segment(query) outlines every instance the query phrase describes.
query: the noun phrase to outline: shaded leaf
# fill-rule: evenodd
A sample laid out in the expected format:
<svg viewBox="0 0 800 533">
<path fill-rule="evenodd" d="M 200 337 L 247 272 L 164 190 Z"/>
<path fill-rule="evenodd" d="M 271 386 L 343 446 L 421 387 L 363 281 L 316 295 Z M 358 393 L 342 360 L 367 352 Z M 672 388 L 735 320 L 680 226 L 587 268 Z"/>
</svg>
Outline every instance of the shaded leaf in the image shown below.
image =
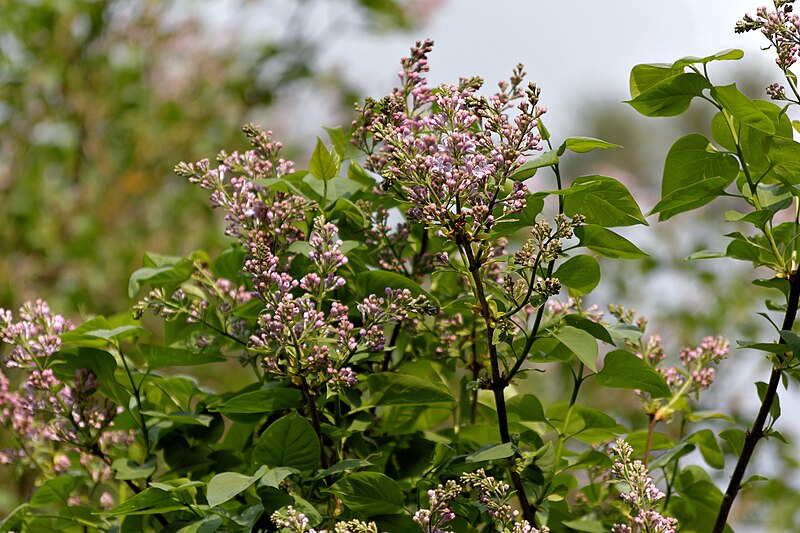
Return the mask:
<svg viewBox="0 0 800 533">
<path fill-rule="evenodd" d="M 310 422 L 295 411 L 272 423 L 261 435 L 256 443 L 251 458 L 253 463 L 279 467 L 286 467 L 295 468 L 302 471 L 312 469 L 320 460 L 320 442 Z"/>
<path fill-rule="evenodd" d="M 663 376 L 644 361 L 635 355 L 625 350 L 615 350 L 610 352 L 605 356 L 603 370 L 596 375 L 598 383 L 607 387 L 640 390 L 650 393 L 654 397 L 670 397 L 671 392 Z"/>
<path fill-rule="evenodd" d="M 410 375 L 387 372 L 368 375 L 367 380 L 367 385 L 370 392 L 369 405 L 374 406 L 403 405 L 425 405 L 456 401 L 449 391 L 442 385 Z"/>
</svg>

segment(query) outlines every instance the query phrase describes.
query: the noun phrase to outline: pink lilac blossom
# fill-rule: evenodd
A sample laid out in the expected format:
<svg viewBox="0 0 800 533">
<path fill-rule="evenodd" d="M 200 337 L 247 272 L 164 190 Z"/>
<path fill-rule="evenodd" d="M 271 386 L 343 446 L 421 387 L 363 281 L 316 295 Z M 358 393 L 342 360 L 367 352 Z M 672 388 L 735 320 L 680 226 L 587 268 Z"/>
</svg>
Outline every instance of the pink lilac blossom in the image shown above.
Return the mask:
<svg viewBox="0 0 800 533">
<path fill-rule="evenodd" d="M 248 337 L 250 348 L 263 354 L 264 364 L 270 372 L 280 375 L 296 372 L 315 375 L 315 380 L 337 387 L 354 387 L 358 382 L 357 372 L 347 363 L 357 350 L 380 351 L 385 347 L 384 325 L 403 320 L 419 310 L 424 301 L 424 297 L 412 297 L 410 291 L 387 288 L 384 296 L 370 295 L 356 306 L 362 317 L 358 326 L 350 320 L 348 307 L 334 300 L 330 303 L 329 311 L 325 311 L 330 296 L 344 284 L 344 279 L 335 272 L 347 263 L 347 259 L 340 249 L 343 243 L 337 236 L 338 228 L 318 217 L 309 240 L 311 248 L 309 255 L 311 271 L 298 281 L 287 272 L 278 273 L 273 268 L 277 261 L 270 262 L 266 271 L 270 283 L 261 295 L 266 305 L 258 320 L 258 329 Z"/>
<path fill-rule="evenodd" d="M 415 512 L 413 519 L 421 528 L 424 533 L 443 533 L 450 532 L 450 522 L 456 518 L 453 503 L 459 496 L 470 495 L 475 498 L 477 504 L 488 513 L 498 530 L 510 533 L 549 533 L 549 529 L 545 526 L 537 528 L 520 518 L 520 512 L 512 508 L 508 502 L 511 497 L 508 484 L 487 475 L 483 468 L 474 472 L 462 474 L 458 482 L 450 480 L 434 489 L 428 491 L 428 507 L 422 508 Z"/>
<path fill-rule="evenodd" d="M 380 101 L 368 100 L 360 111 L 354 141 L 367 155 L 366 167 L 383 176 L 382 189 L 393 191 L 413 206 L 406 212 L 409 221 L 440 227 L 443 235 L 456 241 L 465 233 L 473 235 L 490 228 L 500 220 L 525 208 L 526 188 L 522 182 L 513 183 L 510 193 L 500 193 L 508 177 L 524 163 L 526 156 L 540 150 L 537 119 L 545 110 L 537 105 L 539 92 L 535 86 L 521 87 L 524 73 L 519 65 L 510 82 L 501 82 L 499 92 L 486 99 L 476 94 L 483 82 L 478 78 L 462 78 L 458 85 L 444 84 L 432 90 L 423 76 L 429 70 L 427 58 L 433 43 L 425 40 L 412 48 L 410 57 L 402 59 L 401 86 Z"/>
<path fill-rule="evenodd" d="M 17 322 L 10 311 L 0 308 L 0 340 L 14 346 L 5 365 L 25 372 L 18 387 L 12 387 L 4 372 L 0 371 L 0 422 L 8 428 L 17 439 L 18 449 L 4 450 L 0 456 L 0 462 L 11 462 L 17 459 L 41 470 L 47 466 L 56 474 L 65 472 L 73 466 L 72 455 L 79 452 L 82 456 L 80 462 L 95 480 L 109 479 L 111 471 L 106 463 L 97 458 L 97 454 L 112 441 L 128 441 L 128 432 L 113 431 L 114 419 L 121 408 L 108 399 L 98 394 L 100 384 L 97 376 L 86 368 L 78 368 L 72 376 L 57 375 L 51 365 L 53 357 L 61 347 L 60 335 L 72 329 L 72 325 L 62 316 L 53 314 L 46 302 L 39 300 L 22 305 Z"/>
<path fill-rule="evenodd" d="M 292 533 L 327 533 L 325 529 L 319 530 L 309 526 L 309 520 L 307 516 L 297 510 L 293 506 L 289 506 L 284 510 L 275 511 L 271 516 L 271 520 L 279 527 Z M 334 526 L 334 533 L 378 533 L 377 525 L 373 522 L 366 522 L 355 519 L 348 521 L 343 521 L 337 522 Z"/>
<path fill-rule="evenodd" d="M 630 509 L 630 519 L 640 533 L 676 533 L 677 522 L 675 518 L 663 516 L 656 508 L 658 502 L 666 496 L 654 483 L 645 465 L 639 460 L 631 460 L 633 449 L 625 440 L 616 440 L 616 446 L 613 450 L 614 462 L 611 473 L 614 479 L 627 485 L 630 491 L 620 491 L 620 497 Z M 615 524 L 611 530 L 616 533 L 623 533 L 630 532 L 633 528 L 626 524 Z"/>
<path fill-rule="evenodd" d="M 774 0 L 775 10 L 770 12 L 763 6 L 758 8 L 756 18 L 747 13 L 741 21 L 737 22 L 735 29 L 736 33 L 742 33 L 759 29 L 776 50 L 777 54 L 776 62 L 781 69 L 787 70 L 798 60 L 798 44 L 800 44 L 800 17 L 793 12 L 793 0 Z"/>
</svg>

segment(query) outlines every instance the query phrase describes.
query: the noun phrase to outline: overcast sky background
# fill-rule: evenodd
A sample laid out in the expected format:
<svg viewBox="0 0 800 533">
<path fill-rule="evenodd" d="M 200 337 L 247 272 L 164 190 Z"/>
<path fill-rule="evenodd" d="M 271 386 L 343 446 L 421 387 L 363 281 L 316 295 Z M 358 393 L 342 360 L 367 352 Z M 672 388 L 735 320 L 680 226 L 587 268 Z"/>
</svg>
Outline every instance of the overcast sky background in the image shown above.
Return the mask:
<svg viewBox="0 0 800 533">
<path fill-rule="evenodd" d="M 759 33 L 734 35 L 733 26 L 747 12 L 754 13 L 759 4 L 749 0 L 683 0 L 661 1 L 637 0 L 548 2 L 517 0 L 490 2 L 483 0 L 450 0 L 442 4 L 426 25 L 417 30 L 418 36 L 372 37 L 350 35 L 336 42 L 323 61 L 347 60 L 347 73 L 370 95 L 381 95 L 394 85 L 399 58 L 405 54 L 415 38 L 431 37 L 436 43 L 430 58 L 431 67 L 430 80 L 434 83 L 455 81 L 460 76 L 481 75 L 493 89 L 496 80 L 506 79 L 517 62 L 524 63 L 532 81 L 542 89 L 542 102 L 549 107 L 547 124 L 557 137 L 580 134 L 576 116 L 589 105 L 618 102 L 628 99 L 628 78 L 631 68 L 638 63 L 671 62 L 686 55 L 705 56 L 728 48 L 741 48 L 746 52 L 743 60 L 713 67 L 711 71 L 713 81 L 725 81 L 742 68 L 764 76 L 765 84 L 778 79 L 780 74 L 770 55 L 758 49 L 767 42 Z"/>
</svg>

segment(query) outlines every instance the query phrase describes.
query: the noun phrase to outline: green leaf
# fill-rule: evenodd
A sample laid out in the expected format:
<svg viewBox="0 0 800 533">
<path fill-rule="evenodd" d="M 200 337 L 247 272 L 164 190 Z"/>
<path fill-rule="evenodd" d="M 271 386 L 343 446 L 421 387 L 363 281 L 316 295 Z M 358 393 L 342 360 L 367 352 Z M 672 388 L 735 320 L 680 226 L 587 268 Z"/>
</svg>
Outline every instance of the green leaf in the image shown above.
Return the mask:
<svg viewBox="0 0 800 533">
<path fill-rule="evenodd" d="M 329 490 L 339 498 L 346 507 L 358 515 L 366 517 L 388 514 L 395 514 L 403 512 L 402 506 L 404 498 L 403 493 L 397 483 L 386 475 L 376 472 L 356 472 L 335 483 Z"/>
<path fill-rule="evenodd" d="M 191 366 L 228 361 L 224 356 L 210 352 L 202 352 L 196 353 L 190 350 L 159 345 L 143 344 L 138 344 L 138 348 L 140 352 L 144 357 L 148 368 L 152 370 L 172 366 Z"/>
<path fill-rule="evenodd" d="M 316 146 L 309 162 L 308 169 L 310 175 L 319 180 L 324 181 L 330 180 L 338 175 L 340 164 L 339 158 L 330 153 L 321 140 L 317 138 Z"/>
<path fill-rule="evenodd" d="M 614 144 L 603 140 L 589 137 L 568 137 L 558 149 L 558 156 L 562 155 L 566 149 L 576 153 L 586 153 L 596 149 L 621 148 L 621 145 Z"/>
<path fill-rule="evenodd" d="M 368 226 L 367 217 L 361 208 L 347 198 L 337 198 L 328 208 L 326 215 L 331 220 L 340 220 L 344 219 L 358 229 L 363 229 Z M 293 244 L 307 241 L 295 241 Z"/>
<path fill-rule="evenodd" d="M 260 436 L 254 448 L 251 459 L 253 463 L 279 467 L 286 467 L 295 468 L 302 471 L 314 468 L 320 460 L 320 444 L 316 434 L 310 422 L 296 412 L 292 412 L 272 423 Z"/>
<path fill-rule="evenodd" d="M 515 219 L 508 219 L 502 220 L 495 225 L 492 230 L 491 235 L 493 239 L 506 236 L 523 229 L 528 229 L 536 223 L 536 217 L 541 213 L 544 206 L 544 199 L 545 195 L 539 194 L 528 194 L 526 197 L 526 207 L 520 212 L 514 214 Z"/>
<path fill-rule="evenodd" d="M 213 420 L 213 416 L 199 414 L 186 411 L 182 411 L 167 413 L 151 410 L 143 410 L 140 414 L 163 420 L 167 420 L 175 424 L 184 425 L 209 427 Z"/>
<path fill-rule="evenodd" d="M 724 469 L 724 457 L 713 432 L 709 429 L 703 429 L 691 435 L 686 441 L 697 444 L 700 452 L 707 464 L 713 468 L 720 469 Z"/>
<path fill-rule="evenodd" d="M 115 374 L 117 367 L 117 362 L 113 355 L 106 351 L 93 348 L 83 347 L 79 347 L 77 361 L 81 367 L 89 368 L 98 378 L 100 391 L 119 405 L 127 405 L 130 394 L 116 379 Z"/>
<path fill-rule="evenodd" d="M 609 325 L 607 329 L 613 338 L 626 341 L 630 341 L 635 343 L 639 341 L 643 333 L 636 325 L 630 324 L 617 323 Z"/>
<path fill-rule="evenodd" d="M 614 341 L 609 331 L 604 325 L 577 314 L 569 314 L 564 317 L 565 323 L 569 325 L 585 331 L 597 339 L 609 344 L 614 344 Z"/>
<path fill-rule="evenodd" d="M 587 332 L 568 325 L 565 325 L 552 335 L 556 339 L 578 357 L 587 367 L 596 372 L 597 368 L 596 363 L 598 355 L 598 349 L 597 340 Z"/>
<path fill-rule="evenodd" d="M 649 393 L 655 398 L 671 396 L 671 392 L 663 376 L 644 361 L 635 355 L 625 350 L 613 350 L 605 356 L 603 370 L 596 375 L 598 383 L 607 387 L 639 390 Z"/>
<path fill-rule="evenodd" d="M 331 208 L 327 203 L 342 197 L 348 197 L 362 190 L 362 185 L 348 178 L 336 176 L 326 181 L 318 180 L 311 177 L 306 182 L 310 189 L 311 194 L 307 195 L 311 198 L 322 202 L 323 197 L 326 201 L 322 208 L 327 209 Z"/>
<path fill-rule="evenodd" d="M 116 472 L 115 479 L 120 480 L 129 480 L 149 478 L 156 470 L 156 458 L 152 457 L 147 461 L 140 465 L 131 459 L 127 458 L 116 459 L 112 464 L 112 469 Z"/>
<path fill-rule="evenodd" d="M 111 516 L 117 516 L 139 514 L 155 514 L 185 508 L 175 500 L 169 492 L 155 487 L 149 487 L 108 511 L 104 514 Z"/>
<path fill-rule="evenodd" d="M 348 140 L 341 126 L 334 127 L 336 128 L 324 127 L 323 128 L 328 134 L 332 145 L 336 153 L 340 159 L 344 159 L 346 157 L 348 148 Z"/>
<path fill-rule="evenodd" d="M 438 300 L 413 281 L 399 274 L 393 272 L 373 270 L 359 273 L 356 277 L 356 285 L 360 294 L 365 296 L 372 294 L 383 297 L 387 288 L 396 289 L 408 289 L 414 297 L 420 296 L 424 296 L 431 302 L 438 305 Z"/>
<path fill-rule="evenodd" d="M 662 199 L 651 212 L 660 214 L 659 219 L 663 221 L 677 214 L 705 205 L 724 192 L 725 188 L 736 179 L 739 169 L 738 164 L 733 156 L 716 151 L 704 136 L 697 134 L 690 134 L 676 141 L 671 148 L 666 159 L 662 182 Z"/>
<path fill-rule="evenodd" d="M 367 384 L 370 394 L 368 406 L 409 405 L 425 405 L 456 401 L 449 391 L 442 385 L 411 375 L 387 372 L 371 374 L 367 377 Z"/>
<path fill-rule="evenodd" d="M 781 414 L 780 399 L 779 395 L 775 394 L 769 411 L 771 417 L 774 421 L 778 419 Z M 767 383 L 759 381 L 755 383 L 760 401 L 763 403 L 765 398 L 768 387 Z"/>
<path fill-rule="evenodd" d="M 75 344 L 79 345 L 88 344 L 97 344 L 92 341 L 99 339 L 107 341 L 113 340 L 121 340 L 127 338 L 150 335 L 150 331 L 143 327 L 138 325 L 125 325 L 110 329 L 104 328 L 79 328 L 65 333 L 61 335 L 61 339 L 64 344 Z M 83 325 L 88 326 L 89 322 Z M 106 321 L 103 325 L 107 325 Z"/>
<path fill-rule="evenodd" d="M 739 49 L 727 49 L 720 52 L 707 56 L 701 58 L 692 56 L 682 58 L 673 63 L 673 68 L 682 68 L 694 64 L 706 64 L 713 61 L 732 60 L 739 60 L 744 56 L 744 52 Z"/>
<path fill-rule="evenodd" d="M 60 505 L 65 507 L 69 506 L 68 500 L 74 490 L 84 481 L 84 477 L 63 475 L 46 481 L 42 486 L 38 488 L 29 501 L 29 506 L 34 509 L 48 507 L 55 505 Z"/>
<path fill-rule="evenodd" d="M 218 256 L 211 264 L 211 271 L 215 276 L 233 281 L 239 278 L 243 275 L 243 266 L 245 259 L 245 253 L 240 247 L 233 247 L 228 249 Z"/>
<path fill-rule="evenodd" d="M 601 276 L 599 264 L 595 258 L 587 255 L 578 255 L 572 257 L 559 266 L 554 275 L 560 282 L 564 286 L 568 288 L 570 296 L 578 296 L 588 294 L 598 285 Z"/>
<path fill-rule="evenodd" d="M 312 479 L 321 479 L 328 476 L 350 470 L 354 470 L 365 467 L 372 466 L 372 463 L 361 459 L 344 459 L 330 467 L 316 474 Z"/>
<path fill-rule="evenodd" d="M 630 88 L 631 98 L 634 98 L 657 83 L 684 73 L 684 68 L 676 68 L 670 65 L 662 64 L 640 64 L 633 67 L 630 76 Z"/>
<path fill-rule="evenodd" d="M 23 526 L 25 525 L 25 519 L 30 505 L 26 502 L 21 504 L 9 512 L 0 522 L 0 533 L 9 533 L 15 531 L 21 531 Z"/>
<path fill-rule="evenodd" d="M 466 463 L 489 461 L 503 459 L 514 456 L 517 451 L 515 446 L 510 442 L 502 444 L 492 445 L 485 446 L 473 453 L 466 456 L 465 459 Z"/>
<path fill-rule="evenodd" d="M 585 216 L 588 223 L 607 227 L 624 226 L 639 224 L 648 225 L 638 205 L 624 185 L 611 177 L 596 175 L 575 178 L 570 188 L 558 192 L 564 196 L 564 213 L 571 217 L 578 213 Z"/>
<path fill-rule="evenodd" d="M 523 181 L 533 176 L 539 168 L 551 166 L 558 164 L 559 160 L 558 154 L 555 150 L 551 150 L 542 153 L 541 155 L 526 161 L 515 171 L 507 178 L 516 181 Z"/>
<path fill-rule="evenodd" d="M 301 400 L 301 393 L 298 389 L 279 387 L 272 387 L 236 395 L 217 405 L 210 405 L 208 410 L 218 411 L 224 414 L 266 413 L 278 410 L 295 408 Z"/>
<path fill-rule="evenodd" d="M 711 89 L 711 96 L 719 103 L 722 108 L 736 118 L 739 124 L 770 134 L 775 134 L 775 127 L 771 119 L 759 110 L 752 100 L 739 91 L 735 84 L 724 86 L 716 86 Z"/>
<path fill-rule="evenodd" d="M 348 168 L 348 179 L 361 185 L 361 187 L 367 190 L 371 190 L 376 184 L 376 179 L 362 167 L 358 162 L 350 158 Z"/>
<path fill-rule="evenodd" d="M 788 346 L 795 358 L 800 359 L 800 335 L 792 331 L 786 330 L 781 330 L 779 333 L 781 338 Z"/>
<path fill-rule="evenodd" d="M 300 471 L 294 468 L 280 467 L 267 470 L 261 478 L 259 485 L 262 486 L 267 486 L 275 488 L 279 488 L 282 481 L 291 475 L 300 474 Z"/>
<path fill-rule="evenodd" d="M 506 407 L 509 421 L 526 422 L 541 422 L 546 421 L 543 406 L 537 397 L 531 394 L 519 394 L 510 398 L 506 402 Z"/>
<path fill-rule="evenodd" d="M 732 429 L 727 429 L 720 432 L 720 436 L 734 452 L 736 456 L 740 456 L 744 445 L 744 441 L 746 437 L 745 431 L 737 428 L 730 428 Z"/>
<path fill-rule="evenodd" d="M 687 186 L 683 188 L 675 190 L 664 196 L 651 210 L 651 214 L 659 213 L 659 221 L 664 221 L 678 214 L 704 206 L 723 194 L 725 189 L 729 183 L 728 179 L 721 177 L 705 179 L 695 184 Z"/>
<path fill-rule="evenodd" d="M 614 259 L 639 259 L 649 256 L 632 243 L 618 234 L 604 227 L 591 224 L 586 224 L 575 229 L 575 234 L 579 239 L 581 245 L 603 256 Z"/>
<path fill-rule="evenodd" d="M 267 472 L 268 468 L 263 465 L 253 476 L 249 476 L 235 472 L 225 472 L 215 475 L 209 482 L 207 486 L 207 499 L 209 507 L 216 507 L 228 501 L 248 488 L 257 481 Z"/>
<path fill-rule="evenodd" d="M 800 170 L 800 144 L 790 138 L 772 137 L 767 137 L 759 148 L 766 148 L 767 155 L 768 160 L 773 166 L 776 176 L 783 180 L 789 185 L 795 186 L 800 185 L 800 176 L 797 175 Z"/>
<path fill-rule="evenodd" d="M 651 117 L 677 116 L 687 110 L 693 98 L 702 95 L 703 90 L 712 88 L 711 83 L 701 75 L 694 73 L 684 73 L 664 79 L 654 84 L 628 102 L 638 113 Z"/>
<path fill-rule="evenodd" d="M 574 520 L 564 521 L 563 525 L 574 531 L 582 533 L 607 533 L 608 529 L 601 521 L 588 519 L 576 519 Z"/>
<path fill-rule="evenodd" d="M 222 517 L 217 515 L 208 515 L 203 518 L 193 523 L 178 530 L 177 533 L 212 533 L 218 530 L 222 522 Z"/>
<path fill-rule="evenodd" d="M 173 265 L 158 267 L 147 267 L 136 270 L 130 277 L 128 287 L 128 294 L 129 298 L 135 298 L 140 288 L 146 283 L 154 287 L 160 287 L 165 288 L 165 292 L 170 293 L 182 283 L 190 277 L 194 269 L 193 262 L 189 259 L 183 259 L 178 263 Z"/>
</svg>

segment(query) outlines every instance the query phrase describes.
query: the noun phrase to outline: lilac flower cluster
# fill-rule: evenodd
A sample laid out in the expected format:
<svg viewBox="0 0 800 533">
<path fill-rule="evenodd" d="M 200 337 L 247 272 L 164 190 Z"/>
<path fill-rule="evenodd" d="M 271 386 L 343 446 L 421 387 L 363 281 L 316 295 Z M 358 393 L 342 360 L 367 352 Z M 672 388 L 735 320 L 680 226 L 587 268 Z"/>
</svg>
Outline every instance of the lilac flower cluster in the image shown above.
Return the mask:
<svg viewBox="0 0 800 533">
<path fill-rule="evenodd" d="M 289 506 L 284 510 L 275 511 L 271 516 L 271 521 L 279 527 L 292 533 L 327 533 L 326 529 L 318 530 L 309 526 L 309 521 L 306 515 L 300 512 L 291 506 Z M 355 519 L 348 521 L 337 522 L 334 527 L 334 533 L 378 533 L 377 525 L 373 522 L 366 522 Z"/>
<path fill-rule="evenodd" d="M 410 57 L 402 59 L 401 86 L 380 101 L 368 99 L 363 107 L 358 108 L 361 118 L 356 124 L 355 143 L 368 155 L 365 167 L 383 176 L 382 189 L 393 191 L 412 206 L 407 212 L 408 221 L 440 227 L 440 234 L 459 244 L 470 242 L 480 233 L 488 231 L 493 225 L 525 207 L 526 186 L 518 180 L 506 188 L 508 177 L 523 164 L 527 155 L 539 149 L 538 118 L 546 110 L 538 105 L 539 91 L 534 85 L 521 87 L 525 73 L 519 65 L 509 82 L 499 83 L 499 92 L 487 99 L 476 94 L 483 82 L 478 78 L 464 78 L 456 85 L 428 86 L 424 74 L 429 70 L 427 56 L 432 48 L 432 41 L 423 41 L 412 48 Z"/>
<path fill-rule="evenodd" d="M 419 525 L 424 533 L 440 533 L 448 531 L 446 524 L 451 521 L 456 517 L 452 507 L 452 502 L 462 493 L 462 488 L 455 480 L 448 480 L 445 485 L 440 485 L 435 489 L 427 490 L 428 500 L 428 507 L 417 510 L 412 519 Z"/>
<path fill-rule="evenodd" d="M 558 316 L 564 316 L 570 314 L 579 314 L 595 322 L 601 322 L 604 316 L 604 313 L 597 304 L 593 304 L 587 308 L 584 309 L 580 298 L 569 297 L 566 302 L 562 302 L 557 298 L 552 298 L 547 301 L 546 306 L 547 310 L 553 317 Z"/>
<path fill-rule="evenodd" d="M 279 192 L 256 184 L 254 180 L 278 180 L 294 172 L 293 163 L 280 157 L 281 143 L 272 140 L 272 132 L 264 132 L 252 124 L 248 124 L 242 128 L 254 148 L 243 153 L 235 152 L 229 155 L 222 151 L 218 156 L 218 168 L 212 169 L 208 158 L 194 163 L 180 163 L 174 168 L 177 174 L 211 192 L 212 207 L 222 207 L 226 211 L 225 218 L 228 223 L 225 233 L 246 242 L 253 237 L 252 233 L 264 232 L 261 238 L 276 244 L 278 234 L 286 244 L 303 237 L 303 232 L 292 223 L 305 220 L 305 211 L 312 207 L 309 201 L 301 197 Z"/>
<path fill-rule="evenodd" d="M 617 440 L 613 453 L 615 461 L 612 470 L 612 478 L 628 485 L 629 491 L 621 491 L 620 496 L 630 509 L 629 517 L 634 527 L 624 524 L 613 524 L 612 533 L 630 533 L 635 530 L 641 533 L 676 533 L 677 521 L 674 517 L 664 517 L 656 508 L 658 502 L 666 496 L 654 483 L 645 465 L 639 460 L 631 460 L 633 449 L 625 440 Z"/>
<path fill-rule="evenodd" d="M 159 288 L 153 290 L 133 307 L 133 317 L 138 320 L 147 309 L 168 321 L 181 318 L 190 323 L 209 323 L 208 313 L 212 310 L 223 326 L 222 333 L 244 342 L 248 335 L 246 321 L 228 312 L 252 299 L 255 293 L 244 285 L 238 285 L 228 279 L 214 276 L 206 265 L 196 260 L 191 281 L 169 294 Z M 214 336 L 204 333 L 199 333 L 193 338 L 197 347 L 204 348 L 212 342 Z"/>
<path fill-rule="evenodd" d="M 265 308 L 258 320 L 258 330 L 249 337 L 250 348 L 264 355 L 265 364 L 271 372 L 280 375 L 316 373 L 316 381 L 336 386 L 353 387 L 358 382 L 355 370 L 346 364 L 358 350 L 381 351 L 385 346 L 384 326 L 388 323 L 404 320 L 412 313 L 425 309 L 425 297 L 413 297 L 408 289 L 386 289 L 384 296 L 370 295 L 357 305 L 361 320 L 358 326 L 349 319 L 349 307 L 333 300 L 326 312 L 328 297 L 346 282 L 335 271 L 348 262 L 341 250 L 342 242 L 336 236 L 339 229 L 318 217 L 309 240 L 312 250 L 308 253 L 312 270 L 297 281 L 287 271 L 278 272 L 275 267 L 278 261 L 271 261 L 263 274 L 264 280 L 269 279 L 272 292 L 264 291 L 259 295 L 265 300 Z"/>
<path fill-rule="evenodd" d="M 797 60 L 800 49 L 800 17 L 792 11 L 794 0 L 773 0 L 775 11 L 768 11 L 765 6 L 759 7 L 755 17 L 747 14 L 735 26 L 736 33 L 741 33 L 758 30 L 767 38 L 777 53 L 776 63 L 786 74 Z M 767 88 L 767 93 L 773 100 L 786 100 L 786 92 L 784 87 L 776 83 Z"/>
<path fill-rule="evenodd" d="M 59 377 L 54 371 L 55 355 L 61 348 L 60 335 L 72 329 L 72 325 L 63 316 L 52 313 L 46 301 L 26 302 L 19 311 L 19 320 L 15 321 L 11 310 L 0 309 L 0 339 L 13 347 L 5 362 L 5 366 L 21 372 L 22 379 L 16 387 L 4 372 L 0 369 L 0 423 L 10 430 L 16 441 L 17 447 L 0 452 L 0 463 L 24 463 L 37 469 L 44 475 L 61 473 L 72 467 L 76 459 L 95 480 L 107 479 L 111 474 L 110 467 L 98 456 L 107 445 L 130 443 L 130 432 L 110 431 L 114 424 L 114 418 L 123 410 L 108 399 L 98 394 L 99 383 L 97 378 L 89 369 L 80 368 L 69 378 Z"/>
<path fill-rule="evenodd" d="M 713 337 L 708 336 L 695 348 L 683 347 L 678 354 L 682 367 L 663 366 L 666 356 L 660 335 L 644 336 L 648 321 L 644 317 L 634 318 L 634 310 L 624 310 L 621 306 L 610 305 L 609 309 L 619 322 L 630 324 L 635 323 L 643 335 L 636 341 L 626 340 L 628 347 L 641 359 L 662 374 L 672 393 L 670 398 L 662 399 L 654 399 L 640 392 L 646 411 L 659 421 L 670 419 L 675 406 L 681 398 L 692 396 L 697 399 L 702 391 L 708 388 L 714 380 L 716 370 L 712 365 L 718 364 L 729 354 L 730 342 L 722 336 Z"/>
<path fill-rule="evenodd" d="M 548 533 L 550 529 L 545 526 L 538 528 L 534 527 L 525 520 L 521 519 L 519 511 L 512 508 L 508 502 L 512 495 L 509 492 L 509 486 L 503 482 L 487 475 L 483 468 L 473 472 L 462 474 L 458 483 L 449 479 L 444 486 L 440 484 L 437 488 L 428 491 L 429 506 L 418 510 L 414 516 L 414 521 L 420 525 L 424 533 L 444 533 L 452 530 L 447 528 L 447 523 L 453 520 L 456 516 L 452 506 L 455 499 L 461 495 L 471 494 L 475 498 L 478 505 L 490 515 L 496 531 L 507 533 Z"/>
<path fill-rule="evenodd" d="M 667 369 L 662 372 L 670 386 L 681 386 L 689 379 L 692 384 L 692 389 L 697 395 L 702 390 L 708 388 L 715 378 L 715 368 L 708 366 L 712 363 L 717 364 L 728 355 L 730 347 L 729 341 L 721 336 L 709 337 L 703 339 L 700 345 L 693 349 L 686 347 L 682 348 L 679 354 L 679 358 L 685 370 Z"/>
<path fill-rule="evenodd" d="M 560 214 L 555 219 L 556 227 L 552 228 L 546 220 L 542 219 L 536 222 L 530 231 L 532 238 L 526 241 L 520 250 L 513 254 L 513 260 L 509 262 L 509 274 L 504 280 L 504 288 L 507 296 L 516 311 L 523 310 L 529 313 L 546 302 L 549 297 L 560 293 L 561 286 L 558 278 L 543 278 L 539 276 L 540 267 L 559 257 L 562 249 L 562 240 L 573 237 L 573 229 L 584 222 L 584 217 L 577 215 L 571 220 Z"/>
<path fill-rule="evenodd" d="M 335 292 L 346 284 L 338 270 L 349 263 L 341 248 L 343 243 L 338 237 L 338 227 L 319 216 L 309 223 L 307 213 L 316 211 L 316 206 L 302 197 L 274 191 L 270 186 L 286 179 L 292 172 L 293 165 L 279 156 L 280 144 L 254 126 L 246 126 L 245 130 L 254 148 L 244 154 L 220 155 L 218 168 L 212 170 L 207 160 L 192 164 L 181 163 L 175 171 L 212 192 L 212 205 L 226 209 L 227 233 L 238 238 L 247 253 L 243 269 L 251 275 L 254 295 L 264 302 L 255 330 L 245 333 L 248 350 L 260 357 L 267 370 L 274 375 L 309 377 L 312 386 L 354 387 L 358 382 L 356 371 L 347 363 L 359 350 L 380 351 L 385 347 L 384 325 L 406 319 L 412 313 L 432 311 L 422 297 L 413 298 L 408 290 L 387 289 L 384 296 L 370 295 L 357 305 L 360 321 L 351 321 L 349 308 L 335 299 Z M 298 279 L 290 273 L 291 264 L 303 248 L 292 247 L 293 243 L 305 239 L 308 225 L 310 230 L 307 241 L 309 266 L 307 273 Z M 182 309 L 191 319 L 203 314 L 205 309 Z M 290 182 L 283 181 L 283 185 L 292 188 Z"/>
</svg>

